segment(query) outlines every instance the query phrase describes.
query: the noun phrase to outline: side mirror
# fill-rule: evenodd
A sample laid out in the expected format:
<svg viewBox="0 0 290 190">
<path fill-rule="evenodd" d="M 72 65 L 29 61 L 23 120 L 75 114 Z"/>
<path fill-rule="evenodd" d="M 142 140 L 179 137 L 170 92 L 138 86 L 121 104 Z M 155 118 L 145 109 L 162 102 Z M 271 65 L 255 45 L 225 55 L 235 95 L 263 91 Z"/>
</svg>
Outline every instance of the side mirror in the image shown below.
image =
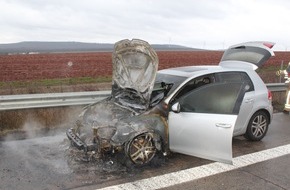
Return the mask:
<svg viewBox="0 0 290 190">
<path fill-rule="evenodd" d="M 178 102 L 174 104 L 171 108 L 172 111 L 176 113 L 179 113 L 180 111 L 180 103 Z"/>
</svg>

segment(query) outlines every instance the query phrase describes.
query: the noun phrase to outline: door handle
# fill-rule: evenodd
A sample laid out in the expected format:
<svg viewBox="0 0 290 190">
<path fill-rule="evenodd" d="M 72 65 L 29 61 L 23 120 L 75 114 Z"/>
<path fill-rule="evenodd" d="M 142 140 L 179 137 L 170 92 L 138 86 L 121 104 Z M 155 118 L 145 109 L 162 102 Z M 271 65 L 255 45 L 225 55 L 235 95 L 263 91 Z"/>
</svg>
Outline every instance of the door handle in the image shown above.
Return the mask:
<svg viewBox="0 0 290 190">
<path fill-rule="evenodd" d="M 246 99 L 245 102 L 246 103 L 251 103 L 255 100 L 251 98 L 250 99 Z"/>
<path fill-rule="evenodd" d="M 230 128 L 233 126 L 231 124 L 221 123 L 216 123 L 216 127 L 225 128 Z"/>
</svg>

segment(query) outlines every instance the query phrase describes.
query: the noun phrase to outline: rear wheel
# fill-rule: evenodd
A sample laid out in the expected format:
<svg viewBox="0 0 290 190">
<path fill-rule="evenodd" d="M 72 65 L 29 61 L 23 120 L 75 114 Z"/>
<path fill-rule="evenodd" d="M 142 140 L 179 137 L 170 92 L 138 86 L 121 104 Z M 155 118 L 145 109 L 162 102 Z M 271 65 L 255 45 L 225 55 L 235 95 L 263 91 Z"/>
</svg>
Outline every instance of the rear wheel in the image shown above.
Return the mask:
<svg viewBox="0 0 290 190">
<path fill-rule="evenodd" d="M 247 130 L 244 136 L 248 139 L 254 141 L 258 141 L 262 139 L 266 134 L 268 130 L 269 122 L 270 120 L 268 115 L 263 111 L 258 111 L 252 116 L 247 127 Z"/>
<path fill-rule="evenodd" d="M 144 133 L 135 137 L 128 143 L 127 148 L 127 155 L 132 162 L 137 165 L 143 165 L 150 162 L 155 155 L 156 153 L 156 148 L 154 144 L 154 140 L 153 139 L 152 134 L 148 133 Z"/>
</svg>

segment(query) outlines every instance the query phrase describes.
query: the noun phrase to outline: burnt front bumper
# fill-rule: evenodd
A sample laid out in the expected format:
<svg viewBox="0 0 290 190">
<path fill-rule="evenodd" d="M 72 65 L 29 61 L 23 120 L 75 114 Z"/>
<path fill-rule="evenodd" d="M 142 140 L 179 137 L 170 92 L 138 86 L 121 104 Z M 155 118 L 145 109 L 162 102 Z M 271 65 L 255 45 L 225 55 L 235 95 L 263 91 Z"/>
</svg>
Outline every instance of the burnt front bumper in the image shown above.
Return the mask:
<svg viewBox="0 0 290 190">
<path fill-rule="evenodd" d="M 98 145 L 96 143 L 87 145 L 82 139 L 81 141 L 80 137 L 74 132 L 75 131 L 71 128 L 66 131 L 66 134 L 72 145 L 73 146 L 80 150 L 82 150 L 86 152 L 90 151 L 94 151 L 98 150 Z"/>
<path fill-rule="evenodd" d="M 86 143 L 81 140 L 77 134 L 75 134 L 74 130 L 71 128 L 67 130 L 66 133 L 66 134 L 68 138 L 71 142 L 72 145 L 80 150 L 85 150 L 85 151 L 87 150 L 87 146 Z"/>
</svg>

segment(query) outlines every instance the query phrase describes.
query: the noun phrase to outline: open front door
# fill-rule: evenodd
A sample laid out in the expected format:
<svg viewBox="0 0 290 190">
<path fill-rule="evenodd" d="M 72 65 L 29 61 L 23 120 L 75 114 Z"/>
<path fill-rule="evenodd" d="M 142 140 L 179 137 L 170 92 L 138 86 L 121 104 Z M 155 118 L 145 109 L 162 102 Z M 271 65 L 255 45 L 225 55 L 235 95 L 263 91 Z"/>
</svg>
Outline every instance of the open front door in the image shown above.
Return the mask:
<svg viewBox="0 0 290 190">
<path fill-rule="evenodd" d="M 169 147 L 171 151 L 190 155 L 221 162 L 232 164 L 232 137 L 235 124 L 242 100 L 244 96 L 244 84 L 240 83 L 213 83 L 192 91 L 179 98 L 172 106 L 172 110 L 169 114 Z"/>
</svg>

